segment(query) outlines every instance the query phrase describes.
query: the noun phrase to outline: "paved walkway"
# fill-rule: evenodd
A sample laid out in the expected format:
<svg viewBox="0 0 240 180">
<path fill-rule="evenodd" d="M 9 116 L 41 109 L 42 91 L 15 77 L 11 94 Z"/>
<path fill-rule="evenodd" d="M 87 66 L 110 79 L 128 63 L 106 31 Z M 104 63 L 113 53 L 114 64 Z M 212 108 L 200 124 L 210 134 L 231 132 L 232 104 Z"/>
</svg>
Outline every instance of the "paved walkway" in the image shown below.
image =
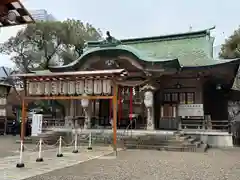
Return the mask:
<svg viewBox="0 0 240 180">
<path fill-rule="evenodd" d="M 36 162 L 36 158 L 38 157 L 38 152 L 24 152 L 24 160 L 25 168 L 16 168 L 16 165 L 19 159 L 19 156 L 11 156 L 0 158 L 0 180 L 21 180 L 53 171 L 59 169 L 64 168 L 78 164 L 87 161 L 104 156 L 104 155 L 111 154 L 113 151 L 111 147 L 93 147 L 93 151 L 88 151 L 86 147 L 81 147 L 78 154 L 72 154 L 73 147 L 68 147 L 63 149 L 63 153 L 64 157 L 58 158 L 56 157 L 57 149 L 53 149 L 44 151 L 43 154 L 44 162 Z"/>
</svg>

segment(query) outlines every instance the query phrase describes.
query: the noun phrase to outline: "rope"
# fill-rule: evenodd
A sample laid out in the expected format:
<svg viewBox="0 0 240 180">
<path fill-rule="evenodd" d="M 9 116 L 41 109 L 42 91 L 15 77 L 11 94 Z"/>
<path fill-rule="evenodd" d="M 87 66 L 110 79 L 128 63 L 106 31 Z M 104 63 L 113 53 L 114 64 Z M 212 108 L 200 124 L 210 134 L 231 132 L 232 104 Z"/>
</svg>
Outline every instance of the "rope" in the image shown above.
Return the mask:
<svg viewBox="0 0 240 180">
<path fill-rule="evenodd" d="M 62 141 L 63 145 L 68 146 L 70 146 L 74 144 L 75 140 L 74 139 L 70 142 L 72 143 L 67 144 L 62 138 Z"/>
<path fill-rule="evenodd" d="M 89 135 L 84 138 L 79 138 L 80 142 L 81 140 L 85 140 L 89 139 L 90 135 Z"/>
<path fill-rule="evenodd" d="M 31 149 L 29 148 L 25 145 L 23 145 L 24 149 L 28 150 L 26 151 L 34 152 L 38 151 L 39 142 L 38 142 L 35 147 Z"/>
<path fill-rule="evenodd" d="M 52 145 L 49 145 L 43 141 L 42 142 L 44 147 L 52 148 L 56 148 L 56 146 L 57 146 L 59 142 L 59 138 L 56 143 Z"/>
</svg>

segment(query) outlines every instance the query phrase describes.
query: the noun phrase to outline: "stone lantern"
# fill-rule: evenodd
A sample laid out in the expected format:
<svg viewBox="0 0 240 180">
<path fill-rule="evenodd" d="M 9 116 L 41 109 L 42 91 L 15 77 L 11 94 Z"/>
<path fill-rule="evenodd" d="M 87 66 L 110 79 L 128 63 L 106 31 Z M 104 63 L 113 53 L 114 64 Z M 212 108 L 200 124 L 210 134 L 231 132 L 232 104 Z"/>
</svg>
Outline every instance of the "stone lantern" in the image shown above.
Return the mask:
<svg viewBox="0 0 240 180">
<path fill-rule="evenodd" d="M 154 103 L 154 95 L 155 87 L 150 85 L 146 85 L 141 89 L 144 93 L 144 104 L 147 110 L 147 130 L 154 130 L 154 105 L 153 107 Z"/>
<path fill-rule="evenodd" d="M 83 108 L 85 114 L 84 129 L 89 129 L 91 126 L 90 121 L 91 123 L 89 114 L 88 110 L 89 104 L 89 100 L 87 99 L 81 99 L 81 104 Z M 83 94 L 83 96 L 88 96 L 85 94 Z"/>
</svg>

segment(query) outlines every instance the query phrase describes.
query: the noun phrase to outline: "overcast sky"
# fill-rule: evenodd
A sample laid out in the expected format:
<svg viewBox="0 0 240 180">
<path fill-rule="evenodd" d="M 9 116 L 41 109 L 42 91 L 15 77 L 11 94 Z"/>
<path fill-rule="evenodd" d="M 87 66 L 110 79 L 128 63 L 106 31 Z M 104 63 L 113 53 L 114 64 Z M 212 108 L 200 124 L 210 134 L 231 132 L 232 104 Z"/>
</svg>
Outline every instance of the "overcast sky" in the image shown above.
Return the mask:
<svg viewBox="0 0 240 180">
<path fill-rule="evenodd" d="M 192 30 L 200 30 L 216 26 L 216 30 L 212 31 L 212 35 L 215 36 L 215 46 L 223 43 L 225 38 L 233 33 L 234 30 L 240 25 L 239 18 L 239 14 L 240 0 L 155 0 L 68 0 L 22 0 L 23 3 L 28 10 L 41 9 L 45 9 L 50 13 L 54 15 L 56 19 L 63 20 L 69 18 L 79 19 L 85 22 L 88 22 L 99 28 L 104 32 L 108 29 L 115 38 L 121 38 L 151 36 L 175 33 L 188 31 L 190 26 L 192 26 Z M 6 41 L 9 37 L 14 35 L 20 27 L 2 28 L 1 30 L 0 37 L 0 42 Z M 8 57 L 6 56 L 1 56 L 0 66 L 13 66 Z"/>
</svg>

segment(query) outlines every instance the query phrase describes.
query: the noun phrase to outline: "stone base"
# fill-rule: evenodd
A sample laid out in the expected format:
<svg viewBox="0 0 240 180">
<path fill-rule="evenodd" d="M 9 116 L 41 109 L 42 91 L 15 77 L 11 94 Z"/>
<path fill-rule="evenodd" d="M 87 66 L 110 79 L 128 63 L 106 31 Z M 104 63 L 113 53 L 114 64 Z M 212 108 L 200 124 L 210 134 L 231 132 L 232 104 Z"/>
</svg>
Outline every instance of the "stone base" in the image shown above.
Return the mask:
<svg viewBox="0 0 240 180">
<path fill-rule="evenodd" d="M 153 131 L 154 129 L 154 125 L 147 125 L 147 128 L 145 129 Z"/>
<path fill-rule="evenodd" d="M 63 157 L 63 154 L 57 154 L 57 157 Z"/>
<path fill-rule="evenodd" d="M 37 157 L 36 162 L 43 162 L 43 158 L 38 158 Z"/>
<path fill-rule="evenodd" d="M 73 150 L 72 153 L 78 153 L 78 150 Z"/>
<path fill-rule="evenodd" d="M 207 131 L 197 131 L 195 130 L 194 132 L 189 130 L 190 131 L 184 130 L 184 134 L 189 135 L 195 136 L 199 138 L 202 142 L 211 146 L 212 147 L 233 147 L 233 143 L 232 134 L 227 133 L 229 132 L 225 132 Z"/>
<path fill-rule="evenodd" d="M 19 163 L 15 166 L 18 168 L 22 168 L 25 167 L 25 164 L 23 163 Z"/>
</svg>

